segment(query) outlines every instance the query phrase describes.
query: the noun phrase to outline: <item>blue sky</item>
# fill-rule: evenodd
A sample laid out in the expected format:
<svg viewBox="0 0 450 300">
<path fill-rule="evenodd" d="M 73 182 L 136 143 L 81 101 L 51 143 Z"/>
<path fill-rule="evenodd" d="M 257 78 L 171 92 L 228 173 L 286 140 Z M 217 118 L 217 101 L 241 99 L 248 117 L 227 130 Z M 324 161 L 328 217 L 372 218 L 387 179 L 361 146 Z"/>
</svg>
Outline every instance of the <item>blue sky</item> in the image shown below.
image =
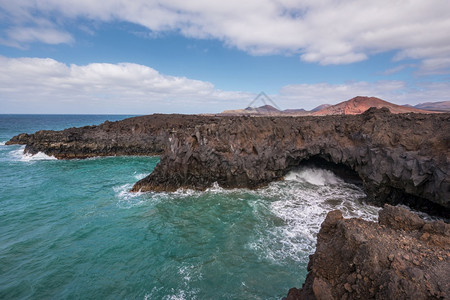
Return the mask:
<svg viewBox="0 0 450 300">
<path fill-rule="evenodd" d="M 209 1 L 197 0 L 135 1 L 115 0 L 94 1 L 32 0 L 14 1 L 0 0 L 0 113 L 121 113 L 125 114 L 176 113 L 213 113 L 228 109 L 244 108 L 259 92 L 264 91 L 282 108 L 300 108 L 311 109 L 323 103 L 335 104 L 358 95 L 374 96 L 399 104 L 414 104 L 431 101 L 449 101 L 450 95 L 450 2 L 437 0 L 425 1 L 406 0 L 402 1 L 308 0 L 287 0 Z"/>
</svg>

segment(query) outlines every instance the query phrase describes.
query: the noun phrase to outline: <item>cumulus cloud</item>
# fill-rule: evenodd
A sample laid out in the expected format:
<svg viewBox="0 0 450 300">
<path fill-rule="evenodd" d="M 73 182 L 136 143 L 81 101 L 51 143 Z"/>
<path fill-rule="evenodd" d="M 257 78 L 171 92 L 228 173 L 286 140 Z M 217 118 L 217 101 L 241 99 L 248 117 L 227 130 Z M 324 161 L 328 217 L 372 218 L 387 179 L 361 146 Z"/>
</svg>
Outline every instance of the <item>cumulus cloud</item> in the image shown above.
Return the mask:
<svg viewBox="0 0 450 300">
<path fill-rule="evenodd" d="M 227 109 L 245 108 L 254 98 L 255 94 L 243 91 L 225 91 L 217 89 L 211 83 L 187 78 L 165 75 L 150 67 L 131 63 L 93 63 L 86 65 L 68 65 L 49 58 L 9 58 L 0 56 L 0 113 L 103 113 L 148 114 L 157 112 L 200 113 L 217 113 Z M 349 82 L 341 84 L 318 83 L 314 84 L 296 84 L 284 86 L 277 94 L 270 95 L 281 108 L 300 108 L 311 109 L 323 103 L 335 104 L 358 95 L 375 96 L 399 104 L 414 104 L 431 101 L 448 101 L 450 93 L 450 82 L 431 82 L 416 83 L 414 87 L 403 81 L 391 81 L 372 82 Z"/>
<path fill-rule="evenodd" d="M 82 113 L 124 113 L 145 114 L 157 112 L 183 112 L 187 113 L 216 112 L 231 107 L 236 107 L 254 97 L 249 93 L 217 90 L 211 83 L 187 78 L 164 75 L 152 68 L 141 65 L 129 63 L 110 64 L 106 63 L 94 63 L 86 65 L 68 65 L 49 58 L 45 59 L 37 58 L 14 58 L 0 57 L 0 82 L 1 106 L 11 112 L 43 113 L 47 112 Z"/>
<path fill-rule="evenodd" d="M 0 6 L 4 12 L 4 16 L 17 23 L 36 23 L 34 19 L 45 18 L 53 22 L 63 34 L 64 21 L 51 19 L 56 14 L 62 18 L 74 19 L 83 18 L 106 22 L 115 20 L 131 22 L 146 27 L 153 33 L 176 31 L 188 37 L 199 38 L 213 38 L 221 40 L 227 45 L 255 54 L 274 54 L 279 53 L 298 54 L 303 61 L 325 64 L 344 64 L 364 60 L 373 54 L 388 51 L 397 51 L 397 59 L 411 58 L 421 60 L 447 60 L 450 56 L 450 37 L 448 33 L 450 26 L 450 1 L 434 0 L 427 1 L 417 0 L 394 1 L 390 0 L 367 1 L 347 0 L 340 1 L 330 0 L 303 0 L 299 1 L 287 0 L 249 0 L 245 1 L 173 0 L 160 1 L 138 0 L 133 1 L 119 0 L 93 1 L 85 0 L 44 0 L 38 1 L 28 0 L 18 1 L 0 0 Z M 440 73 L 449 71 L 448 65 L 439 66 L 432 61 L 423 64 L 424 73 Z M 67 38 L 46 39 L 42 37 L 43 42 L 53 41 L 70 42 Z M 8 35 L 9 40 L 18 43 L 26 41 Z M 34 39 L 41 38 L 35 35 Z"/>
</svg>

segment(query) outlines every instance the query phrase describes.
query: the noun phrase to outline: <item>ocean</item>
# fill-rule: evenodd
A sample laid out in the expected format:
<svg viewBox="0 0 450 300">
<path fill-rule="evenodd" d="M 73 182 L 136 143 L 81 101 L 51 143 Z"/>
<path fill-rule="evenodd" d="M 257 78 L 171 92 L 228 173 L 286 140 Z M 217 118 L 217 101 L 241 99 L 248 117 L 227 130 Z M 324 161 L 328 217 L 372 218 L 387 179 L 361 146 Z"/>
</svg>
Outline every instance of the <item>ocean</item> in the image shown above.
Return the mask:
<svg viewBox="0 0 450 300">
<path fill-rule="evenodd" d="M 240 189 L 225 190 L 216 185 L 205 191 L 181 190 L 171 193 L 129 193 L 133 183 L 149 174 L 158 162 L 159 157 L 108 157 L 80 160 L 57 160 L 42 153 L 31 156 L 23 154 L 24 146 L 6 146 L 5 142 L 18 133 L 32 133 L 42 129 L 57 130 L 123 119 L 130 116 L 102 115 L 0 115 L 0 299 L 282 299 L 291 287 L 301 287 L 307 273 L 308 256 L 314 252 L 316 236 L 328 211 L 340 208 L 345 217 L 361 217 L 368 220 L 376 220 L 379 208 L 364 204 L 364 191 L 358 186 L 346 183 L 329 171 L 312 167 L 306 167 L 290 172 L 285 179 L 256 190 Z"/>
</svg>

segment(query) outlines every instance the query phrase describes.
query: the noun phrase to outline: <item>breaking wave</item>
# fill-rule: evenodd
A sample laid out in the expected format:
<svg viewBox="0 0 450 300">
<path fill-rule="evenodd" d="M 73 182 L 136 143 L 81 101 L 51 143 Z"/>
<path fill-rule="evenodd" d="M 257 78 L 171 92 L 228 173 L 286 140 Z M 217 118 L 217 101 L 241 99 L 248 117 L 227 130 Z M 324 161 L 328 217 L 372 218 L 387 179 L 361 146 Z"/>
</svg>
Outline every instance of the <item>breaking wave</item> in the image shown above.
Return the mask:
<svg viewBox="0 0 450 300">
<path fill-rule="evenodd" d="M 316 237 L 320 229 L 321 224 L 329 211 L 340 209 L 345 217 L 359 217 L 367 220 L 376 221 L 379 208 L 364 203 L 365 194 L 361 188 L 355 185 L 346 183 L 330 171 L 317 168 L 304 168 L 291 172 L 286 176 L 284 181 L 273 183 L 260 191 L 261 195 L 275 199 L 269 203 L 269 209 L 279 221 L 275 226 L 268 224 L 259 228 L 255 241 L 248 246 L 260 252 L 267 259 L 274 261 L 283 261 L 287 259 L 307 263 L 308 255 L 313 253 L 315 249 Z"/>
<path fill-rule="evenodd" d="M 31 161 L 52 160 L 58 160 L 53 156 L 49 156 L 42 152 L 39 152 L 33 155 L 32 154 L 24 153 L 25 146 L 20 146 L 20 148 L 15 150 L 10 151 L 10 157 L 15 161 L 31 162 Z"/>
</svg>

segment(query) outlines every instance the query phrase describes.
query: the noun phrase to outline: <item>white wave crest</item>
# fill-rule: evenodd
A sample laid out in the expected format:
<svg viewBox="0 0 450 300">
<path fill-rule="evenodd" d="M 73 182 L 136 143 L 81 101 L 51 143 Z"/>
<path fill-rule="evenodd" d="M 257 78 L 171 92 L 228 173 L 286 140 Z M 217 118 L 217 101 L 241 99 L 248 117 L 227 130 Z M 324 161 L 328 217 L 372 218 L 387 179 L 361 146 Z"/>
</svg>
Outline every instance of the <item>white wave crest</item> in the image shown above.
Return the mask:
<svg viewBox="0 0 450 300">
<path fill-rule="evenodd" d="M 135 171 L 134 176 L 134 177 L 136 180 L 140 180 L 144 178 L 149 174 L 147 173 L 136 173 Z"/>
<path fill-rule="evenodd" d="M 10 157 L 15 161 L 29 162 L 33 161 L 50 160 L 58 160 L 53 156 L 49 156 L 42 152 L 38 152 L 38 153 L 33 155 L 28 153 L 24 153 L 25 146 L 20 146 L 20 148 L 15 150 L 10 151 Z"/>
<path fill-rule="evenodd" d="M 15 150 L 10 151 L 9 154 L 12 159 L 16 161 L 20 161 L 24 155 L 24 152 L 25 146 L 19 146 L 21 147 Z"/>
<path fill-rule="evenodd" d="M 137 205 L 141 205 L 144 202 L 141 196 L 142 196 L 143 192 L 130 192 L 131 188 L 132 188 L 133 184 L 126 184 L 114 187 L 113 186 L 113 190 L 116 196 L 119 200 L 119 203 L 118 203 L 120 207 L 129 208 L 133 207 Z"/>
<path fill-rule="evenodd" d="M 5 146 L 6 145 L 6 141 L 0 141 L 0 146 Z"/>
<path fill-rule="evenodd" d="M 327 184 L 336 184 L 343 183 L 343 180 L 335 175 L 334 173 L 328 170 L 316 168 L 307 167 L 298 170 L 289 172 L 285 177 L 285 181 L 293 181 L 309 183 L 315 185 L 319 186 L 323 186 Z"/>
<path fill-rule="evenodd" d="M 20 159 L 23 161 L 30 161 L 47 160 L 56 160 L 58 159 L 53 156 L 49 156 L 42 152 L 38 152 L 38 153 L 33 155 L 29 154 L 23 154 L 22 158 Z"/>
<path fill-rule="evenodd" d="M 275 262 L 289 260 L 307 263 L 308 255 L 314 253 L 316 240 L 321 224 L 330 210 L 340 209 L 345 217 L 357 217 L 376 222 L 379 208 L 362 203 L 365 193 L 357 186 L 346 183 L 329 171 L 315 168 L 307 168 L 289 173 L 285 181 L 272 183 L 267 187 L 255 192 L 262 194 L 262 198 L 271 198 L 275 200 L 270 203 L 269 209 L 275 217 L 274 224 L 262 224 L 259 228 L 254 240 L 248 246 L 259 253 L 261 257 Z M 252 205 L 260 205 L 258 202 Z"/>
<path fill-rule="evenodd" d="M 216 182 L 214 182 L 213 185 L 206 190 L 207 192 L 216 193 L 222 193 L 226 191 L 226 190 L 219 186 L 220 185 Z"/>
<path fill-rule="evenodd" d="M 117 203 L 118 207 L 128 209 L 133 207 L 145 205 L 150 203 L 152 204 L 156 204 L 163 200 L 168 200 L 171 196 L 167 193 L 145 192 L 129 192 L 133 186 L 130 182 L 129 184 L 125 184 L 118 186 L 113 187 L 114 194 L 118 201 Z"/>
</svg>

